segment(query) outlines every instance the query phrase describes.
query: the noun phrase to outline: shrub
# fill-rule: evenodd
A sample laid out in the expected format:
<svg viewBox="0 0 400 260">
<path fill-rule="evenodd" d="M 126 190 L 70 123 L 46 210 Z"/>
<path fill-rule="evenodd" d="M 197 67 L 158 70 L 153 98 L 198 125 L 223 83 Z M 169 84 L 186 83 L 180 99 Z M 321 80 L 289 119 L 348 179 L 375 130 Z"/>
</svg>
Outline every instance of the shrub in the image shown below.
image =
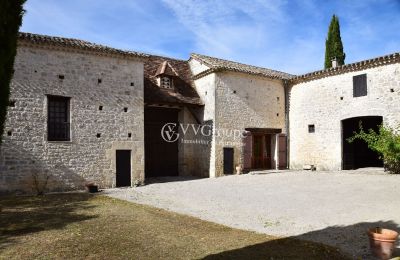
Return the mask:
<svg viewBox="0 0 400 260">
<path fill-rule="evenodd" d="M 350 143 L 357 139 L 365 141 L 370 149 L 377 152 L 383 160 L 385 169 L 390 173 L 396 174 L 400 174 L 400 135 L 398 130 L 382 125 L 379 126 L 378 132 L 376 132 L 372 129 L 370 129 L 366 132 L 363 128 L 360 121 L 359 132 L 354 132 L 354 135 L 346 140 Z"/>
</svg>

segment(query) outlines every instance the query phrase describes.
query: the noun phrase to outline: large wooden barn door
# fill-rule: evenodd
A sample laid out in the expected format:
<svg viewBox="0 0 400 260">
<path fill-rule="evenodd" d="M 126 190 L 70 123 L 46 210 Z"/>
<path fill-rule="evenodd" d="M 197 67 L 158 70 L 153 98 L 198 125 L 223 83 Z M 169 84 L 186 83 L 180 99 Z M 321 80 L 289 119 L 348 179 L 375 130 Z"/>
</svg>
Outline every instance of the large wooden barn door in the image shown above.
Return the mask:
<svg viewBox="0 0 400 260">
<path fill-rule="evenodd" d="M 168 123 L 175 123 L 177 126 L 175 130 L 178 131 L 178 109 L 155 107 L 147 107 L 145 110 L 145 177 L 178 176 L 178 140 L 174 142 L 167 142 L 162 138 L 161 133 L 163 126 Z"/>
</svg>

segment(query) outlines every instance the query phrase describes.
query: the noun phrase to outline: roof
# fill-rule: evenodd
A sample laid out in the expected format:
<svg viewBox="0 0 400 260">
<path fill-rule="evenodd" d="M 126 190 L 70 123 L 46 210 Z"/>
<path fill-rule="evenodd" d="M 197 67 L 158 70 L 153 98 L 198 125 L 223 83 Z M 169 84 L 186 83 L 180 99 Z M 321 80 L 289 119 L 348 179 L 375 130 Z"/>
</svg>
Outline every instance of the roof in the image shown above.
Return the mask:
<svg viewBox="0 0 400 260">
<path fill-rule="evenodd" d="M 370 59 L 353 63 L 343 65 L 333 68 L 326 69 L 312 72 L 297 76 L 291 79 L 291 82 L 295 84 L 298 83 L 309 81 L 326 77 L 332 76 L 349 72 L 363 70 L 371 68 L 400 62 L 400 53 L 395 53 Z"/>
<path fill-rule="evenodd" d="M 68 49 L 77 51 L 90 52 L 100 55 L 104 55 L 111 56 L 115 55 L 124 57 L 141 58 L 145 58 L 149 55 L 141 53 L 130 51 L 126 51 L 102 45 L 92 43 L 78 39 L 58 37 L 28 33 L 20 32 L 18 35 L 18 45 L 37 45 L 43 47 L 58 49 Z"/>
<path fill-rule="evenodd" d="M 192 105 L 196 106 L 203 105 L 195 89 L 189 64 L 187 61 L 152 55 L 146 59 L 144 66 L 144 100 L 146 104 L 175 104 Z M 174 89 L 168 89 L 160 88 L 157 83 L 157 72 L 160 67 L 167 66 L 168 63 L 171 69 L 178 75 L 173 79 Z"/>
<path fill-rule="evenodd" d="M 161 63 L 156 72 L 155 76 L 166 75 L 174 77 L 177 77 L 178 75 L 174 68 L 170 65 L 168 61 L 165 61 Z"/>
<path fill-rule="evenodd" d="M 249 74 L 263 76 L 276 79 L 289 79 L 295 76 L 284 72 L 254 66 L 240 63 L 217 58 L 199 54 L 192 53 L 190 58 L 196 59 L 211 68 L 194 76 L 195 78 L 199 78 L 214 72 L 221 71 L 230 71 L 241 72 Z"/>
</svg>

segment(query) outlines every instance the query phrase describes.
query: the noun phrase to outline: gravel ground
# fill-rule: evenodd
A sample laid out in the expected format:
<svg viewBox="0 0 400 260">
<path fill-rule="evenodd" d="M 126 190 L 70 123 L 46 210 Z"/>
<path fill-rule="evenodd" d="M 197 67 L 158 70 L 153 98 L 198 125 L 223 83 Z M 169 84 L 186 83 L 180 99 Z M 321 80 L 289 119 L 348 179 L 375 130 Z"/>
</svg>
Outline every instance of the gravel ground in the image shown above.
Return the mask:
<svg viewBox="0 0 400 260">
<path fill-rule="evenodd" d="M 279 236 L 294 236 L 303 239 L 315 241 L 338 247 L 354 257 L 370 258 L 366 230 L 371 227 L 380 226 L 400 230 L 400 176 L 386 174 L 380 169 L 363 169 L 354 171 L 328 172 L 288 171 L 268 171 L 206 179 L 168 178 L 153 179 L 149 184 L 141 187 L 120 189 L 111 189 L 104 191 L 107 195 L 118 198 L 149 205 L 193 216 L 232 227 Z M 400 250 L 396 249 L 395 255 L 400 255 Z"/>
</svg>

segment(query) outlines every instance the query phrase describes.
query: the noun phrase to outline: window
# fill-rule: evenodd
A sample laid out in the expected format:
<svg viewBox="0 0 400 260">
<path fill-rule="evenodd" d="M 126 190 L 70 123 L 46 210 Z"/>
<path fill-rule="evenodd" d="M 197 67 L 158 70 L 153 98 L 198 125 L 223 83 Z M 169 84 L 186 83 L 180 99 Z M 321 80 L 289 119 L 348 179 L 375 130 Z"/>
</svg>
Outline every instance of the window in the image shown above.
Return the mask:
<svg viewBox="0 0 400 260">
<path fill-rule="evenodd" d="M 163 77 L 159 80 L 161 80 L 161 82 L 160 86 L 164 88 L 170 89 L 174 88 L 172 86 L 172 80 L 168 77 Z"/>
<path fill-rule="evenodd" d="M 48 141 L 70 141 L 70 132 L 69 111 L 69 103 L 70 98 L 66 97 L 56 96 L 48 96 Z"/>
<path fill-rule="evenodd" d="M 308 125 L 308 132 L 310 133 L 314 133 L 315 131 L 315 125 Z"/>
<path fill-rule="evenodd" d="M 362 75 L 353 76 L 353 97 L 357 97 L 366 96 L 367 94 L 367 75 L 365 74 L 360 74 Z"/>
</svg>

